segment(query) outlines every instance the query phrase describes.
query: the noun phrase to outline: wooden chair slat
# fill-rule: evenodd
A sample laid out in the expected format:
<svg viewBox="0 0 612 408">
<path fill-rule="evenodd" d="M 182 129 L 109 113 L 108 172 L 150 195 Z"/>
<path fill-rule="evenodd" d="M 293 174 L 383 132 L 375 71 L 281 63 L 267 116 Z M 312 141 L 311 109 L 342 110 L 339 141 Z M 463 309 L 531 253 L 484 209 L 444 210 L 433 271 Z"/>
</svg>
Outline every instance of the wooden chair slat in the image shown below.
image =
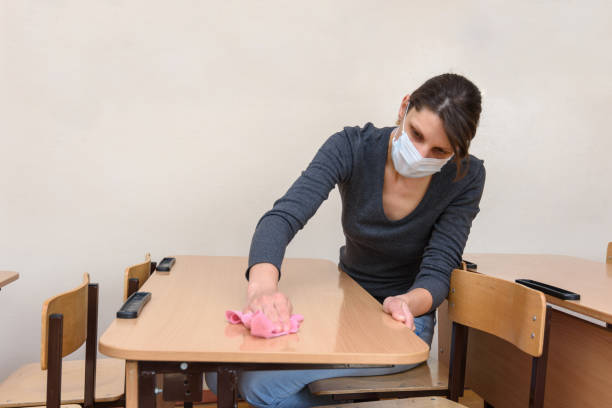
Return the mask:
<svg viewBox="0 0 612 408">
<path fill-rule="evenodd" d="M 449 297 L 449 315 L 450 319 L 461 324 L 492 334 L 509 342 L 524 352 L 533 356 L 538 356 L 542 355 L 545 324 L 546 302 L 545 296 L 540 292 L 499 278 L 456 269 L 452 273 Z"/>
<path fill-rule="evenodd" d="M 63 314 L 63 330 L 62 357 L 70 354 L 76 350 L 85 342 L 87 331 L 87 300 L 88 292 L 89 276 L 86 272 L 83 276 L 83 283 L 77 288 L 53 297 L 45 301 L 42 308 L 41 337 L 41 359 L 40 363 L 43 370 L 47 368 L 48 326 L 48 321 L 51 314 Z"/>
<path fill-rule="evenodd" d="M 151 261 L 150 254 L 147 253 L 145 257 L 145 261 L 141 263 L 130 266 L 125 270 L 124 277 L 124 301 L 128 299 L 129 293 L 129 279 L 138 279 L 138 288 L 140 288 L 148 278 L 151 273 Z"/>
</svg>

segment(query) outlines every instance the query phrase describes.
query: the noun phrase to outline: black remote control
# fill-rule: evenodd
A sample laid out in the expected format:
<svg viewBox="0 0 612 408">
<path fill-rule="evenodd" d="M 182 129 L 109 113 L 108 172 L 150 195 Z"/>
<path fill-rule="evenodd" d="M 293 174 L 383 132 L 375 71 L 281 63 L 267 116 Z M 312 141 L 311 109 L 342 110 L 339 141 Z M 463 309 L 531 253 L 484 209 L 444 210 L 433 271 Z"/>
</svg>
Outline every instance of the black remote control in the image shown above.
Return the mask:
<svg viewBox="0 0 612 408">
<path fill-rule="evenodd" d="M 125 302 L 117 313 L 117 318 L 121 318 L 128 319 L 137 318 L 143 308 L 150 299 L 152 294 L 149 292 L 135 292 Z"/>
<path fill-rule="evenodd" d="M 537 281 L 528 279 L 516 279 L 516 282 L 533 289 L 538 290 L 544 293 L 564 300 L 580 300 L 580 295 L 576 293 L 560 288 Z"/>
<path fill-rule="evenodd" d="M 176 260 L 175 258 L 171 257 L 166 257 L 162 259 L 162 260 L 158 265 L 157 263 L 156 270 L 159 271 L 166 272 L 170 271 L 174 264 Z"/>
</svg>

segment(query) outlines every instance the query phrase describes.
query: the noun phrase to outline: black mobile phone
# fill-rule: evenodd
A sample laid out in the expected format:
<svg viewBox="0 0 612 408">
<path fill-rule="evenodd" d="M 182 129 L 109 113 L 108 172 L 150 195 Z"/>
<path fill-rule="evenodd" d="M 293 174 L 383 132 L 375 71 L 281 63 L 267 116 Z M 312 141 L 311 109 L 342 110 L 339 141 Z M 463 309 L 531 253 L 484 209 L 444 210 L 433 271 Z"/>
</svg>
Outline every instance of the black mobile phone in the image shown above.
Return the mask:
<svg viewBox="0 0 612 408">
<path fill-rule="evenodd" d="M 476 271 L 477 269 L 477 264 L 464 259 L 462 261 L 464 262 L 467 270 Z"/>
<path fill-rule="evenodd" d="M 151 298 L 151 292 L 135 292 L 129 297 L 116 314 L 117 318 L 130 319 L 137 318 L 145 305 L 148 303 Z"/>
<path fill-rule="evenodd" d="M 537 281 L 528 279 L 516 279 L 516 282 L 523 285 L 542 292 L 549 295 L 565 300 L 580 300 L 580 295 L 574 292 Z"/>
<path fill-rule="evenodd" d="M 162 259 L 162 261 L 157 264 L 156 269 L 158 271 L 166 272 L 170 271 L 173 266 L 175 263 L 176 259 L 172 257 L 166 257 Z"/>
</svg>

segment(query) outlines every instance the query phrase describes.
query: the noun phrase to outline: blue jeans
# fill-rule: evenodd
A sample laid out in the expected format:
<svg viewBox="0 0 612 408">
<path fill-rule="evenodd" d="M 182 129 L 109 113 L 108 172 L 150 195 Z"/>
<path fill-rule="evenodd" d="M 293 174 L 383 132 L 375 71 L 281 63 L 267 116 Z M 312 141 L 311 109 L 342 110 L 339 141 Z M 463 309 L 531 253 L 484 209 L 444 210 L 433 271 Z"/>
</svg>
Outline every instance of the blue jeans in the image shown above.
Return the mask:
<svg viewBox="0 0 612 408">
<path fill-rule="evenodd" d="M 238 380 L 238 387 L 241 397 L 251 405 L 259 408 L 268 407 L 282 408 L 289 407 L 295 408 L 319 405 L 334 404 L 330 396 L 316 396 L 309 393 L 308 384 L 314 381 L 334 377 L 383 375 L 401 372 L 416 367 L 421 363 L 408 365 L 396 365 L 391 367 L 377 368 L 314 369 L 310 370 L 245 371 L 241 373 Z M 434 312 L 415 318 L 416 334 L 429 345 L 431 345 L 436 320 Z M 208 386 L 216 395 L 217 389 L 217 372 L 209 372 L 204 375 Z"/>
</svg>

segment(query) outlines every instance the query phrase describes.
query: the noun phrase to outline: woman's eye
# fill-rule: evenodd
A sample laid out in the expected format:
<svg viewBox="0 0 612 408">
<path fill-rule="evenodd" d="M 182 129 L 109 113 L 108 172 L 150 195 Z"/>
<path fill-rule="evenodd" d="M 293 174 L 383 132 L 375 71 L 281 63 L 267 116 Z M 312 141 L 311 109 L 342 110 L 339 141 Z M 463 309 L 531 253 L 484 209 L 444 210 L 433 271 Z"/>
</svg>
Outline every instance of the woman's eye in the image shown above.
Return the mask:
<svg viewBox="0 0 612 408">
<path fill-rule="evenodd" d="M 418 133 L 413 130 L 413 135 L 415 139 L 415 140 L 420 141 L 424 140 L 423 139 L 422 135 Z"/>
</svg>

